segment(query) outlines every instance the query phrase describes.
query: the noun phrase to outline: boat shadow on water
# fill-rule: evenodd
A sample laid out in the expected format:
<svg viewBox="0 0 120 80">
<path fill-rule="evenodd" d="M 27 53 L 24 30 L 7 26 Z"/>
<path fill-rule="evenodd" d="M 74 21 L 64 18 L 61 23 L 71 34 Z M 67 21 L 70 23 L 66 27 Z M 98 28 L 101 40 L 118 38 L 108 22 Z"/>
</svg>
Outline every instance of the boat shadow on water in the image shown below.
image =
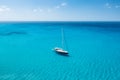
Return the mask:
<svg viewBox="0 0 120 80">
<path fill-rule="evenodd" d="M 70 55 L 68 54 L 64 54 L 57 52 L 55 52 L 56 54 L 62 56 L 66 57 L 70 57 Z"/>
</svg>

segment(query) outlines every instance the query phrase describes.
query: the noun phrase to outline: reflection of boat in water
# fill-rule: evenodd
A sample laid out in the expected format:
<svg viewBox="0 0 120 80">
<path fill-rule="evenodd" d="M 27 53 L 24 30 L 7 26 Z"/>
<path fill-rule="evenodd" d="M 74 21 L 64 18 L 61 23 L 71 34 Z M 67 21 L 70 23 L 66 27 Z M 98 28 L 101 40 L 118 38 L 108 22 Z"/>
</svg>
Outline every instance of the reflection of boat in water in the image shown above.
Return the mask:
<svg viewBox="0 0 120 80">
<path fill-rule="evenodd" d="M 56 47 L 55 46 L 54 51 L 60 54 L 66 55 L 67 53 L 68 55 L 68 51 L 64 50 L 63 48 L 65 47 L 64 43 L 65 43 L 64 35 L 63 28 L 61 28 L 61 31 L 62 35 L 61 33 L 62 41 L 62 48 Z"/>
</svg>

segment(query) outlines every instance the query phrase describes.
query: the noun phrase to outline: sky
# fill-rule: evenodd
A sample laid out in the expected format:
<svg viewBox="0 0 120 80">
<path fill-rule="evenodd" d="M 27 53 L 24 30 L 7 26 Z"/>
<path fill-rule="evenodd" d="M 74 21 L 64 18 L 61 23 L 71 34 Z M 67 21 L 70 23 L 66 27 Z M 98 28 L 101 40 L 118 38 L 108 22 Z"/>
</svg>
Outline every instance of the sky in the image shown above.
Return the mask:
<svg viewBox="0 0 120 80">
<path fill-rule="evenodd" d="M 0 0 L 0 21 L 120 21 L 120 0 Z"/>
</svg>

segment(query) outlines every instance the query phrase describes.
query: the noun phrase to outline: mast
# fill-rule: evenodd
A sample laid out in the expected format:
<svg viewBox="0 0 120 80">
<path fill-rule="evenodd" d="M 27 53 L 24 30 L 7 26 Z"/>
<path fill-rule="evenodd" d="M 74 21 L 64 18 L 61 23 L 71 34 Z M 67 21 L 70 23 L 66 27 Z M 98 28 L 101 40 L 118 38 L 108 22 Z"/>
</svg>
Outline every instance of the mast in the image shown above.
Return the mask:
<svg viewBox="0 0 120 80">
<path fill-rule="evenodd" d="M 62 45 L 62 48 L 64 48 L 64 35 L 63 26 L 61 29 L 61 35 L 62 43 L 61 41 Z"/>
<path fill-rule="evenodd" d="M 65 38 L 64 31 L 63 27 L 61 27 L 61 35 L 62 43 L 61 41 L 62 45 L 62 48 L 66 50 L 68 50 L 67 42 Z"/>
</svg>

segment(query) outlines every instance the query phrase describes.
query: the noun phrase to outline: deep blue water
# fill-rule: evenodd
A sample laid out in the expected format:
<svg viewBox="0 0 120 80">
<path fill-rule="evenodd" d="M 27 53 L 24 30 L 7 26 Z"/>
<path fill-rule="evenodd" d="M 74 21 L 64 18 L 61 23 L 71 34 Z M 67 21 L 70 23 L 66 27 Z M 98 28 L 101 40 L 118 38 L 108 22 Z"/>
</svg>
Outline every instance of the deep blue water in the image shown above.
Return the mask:
<svg viewBox="0 0 120 80">
<path fill-rule="evenodd" d="M 0 25 L 0 80 L 120 80 L 120 22 L 1 22 Z M 61 27 L 65 28 L 64 29 L 64 33 L 65 41 L 67 48 L 69 52 L 69 56 L 65 56 L 57 54 L 52 50 L 55 47 L 61 47 Z"/>
</svg>

